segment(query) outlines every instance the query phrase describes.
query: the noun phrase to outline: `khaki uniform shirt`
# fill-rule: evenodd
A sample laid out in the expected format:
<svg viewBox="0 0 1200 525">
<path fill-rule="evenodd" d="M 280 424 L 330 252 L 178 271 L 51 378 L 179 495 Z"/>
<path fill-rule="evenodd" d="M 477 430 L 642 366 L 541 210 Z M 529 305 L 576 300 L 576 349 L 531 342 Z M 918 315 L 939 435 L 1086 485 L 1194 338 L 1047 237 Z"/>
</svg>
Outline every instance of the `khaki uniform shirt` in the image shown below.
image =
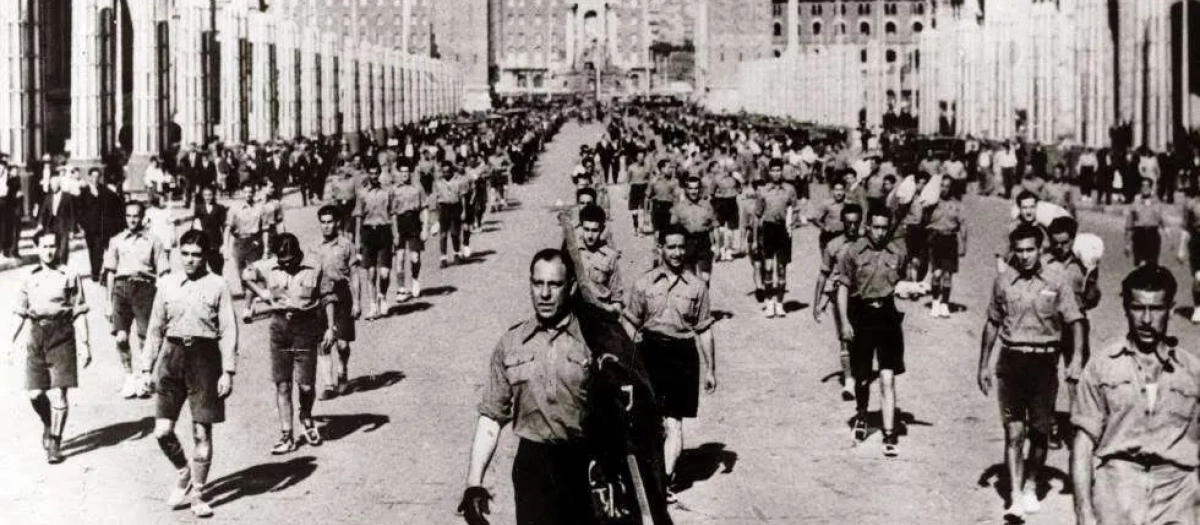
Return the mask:
<svg viewBox="0 0 1200 525">
<path fill-rule="evenodd" d="M 312 310 L 337 301 L 333 288 L 333 281 L 325 275 L 321 268 L 302 263 L 296 273 L 291 274 L 280 268 L 275 257 L 258 261 L 249 266 L 243 273 L 243 280 L 262 283 L 270 293 L 272 302 L 276 305 L 290 310 L 305 311 Z"/>
<path fill-rule="evenodd" d="M 957 233 L 961 231 L 963 227 L 963 211 L 961 202 L 953 200 L 942 200 L 928 210 L 928 222 L 927 226 L 929 230 L 944 233 Z"/>
<path fill-rule="evenodd" d="M 583 437 L 583 424 L 588 405 L 591 356 L 574 315 L 569 315 L 553 327 L 543 327 L 537 319 L 531 319 L 510 328 L 501 338 L 492 353 L 478 409 L 480 414 L 504 424 L 512 421 L 514 433 L 521 438 L 540 443 L 559 443 L 577 441 Z"/>
<path fill-rule="evenodd" d="M 84 302 L 80 278 L 75 274 L 67 272 L 58 267 L 53 268 L 40 265 L 33 269 L 19 287 L 17 297 L 16 315 L 22 317 L 43 318 L 69 314 L 73 316 L 85 313 L 90 309 Z"/>
<path fill-rule="evenodd" d="M 838 285 L 847 287 L 850 297 L 866 300 L 886 299 L 894 294 L 895 285 L 900 281 L 902 264 L 906 256 L 905 249 L 896 243 L 888 242 L 878 249 L 865 237 L 861 237 L 842 251 L 834 271 Z"/>
<path fill-rule="evenodd" d="M 814 220 L 822 232 L 837 233 L 844 231 L 845 227 L 841 217 L 842 210 L 845 206 L 845 201 L 839 202 L 832 199 L 828 199 L 821 204 Z"/>
<path fill-rule="evenodd" d="M 103 257 L 103 268 L 118 277 L 133 276 L 155 277 L 169 270 L 169 264 L 168 255 L 157 238 L 149 234 L 146 230 L 142 229 L 135 233 L 128 229 L 113 237 Z"/>
<path fill-rule="evenodd" d="M 706 200 L 694 202 L 684 199 L 675 203 L 671 210 L 671 223 L 682 225 L 690 234 L 709 233 L 716 225 L 715 214 L 710 202 Z"/>
<path fill-rule="evenodd" d="M 649 199 L 656 202 L 662 202 L 671 203 L 675 201 L 679 187 L 679 185 L 675 179 L 659 175 L 652 180 L 649 187 Z"/>
<path fill-rule="evenodd" d="M 142 352 L 147 357 L 157 355 L 163 341 L 166 337 L 218 339 L 222 350 L 222 365 L 225 371 L 235 371 L 237 328 L 231 293 L 223 277 L 207 272 L 194 280 L 182 272 L 168 274 L 160 279 L 151 312 L 144 347 L 151 350 Z"/>
<path fill-rule="evenodd" d="M 773 183 L 765 186 L 759 191 L 764 204 L 762 218 L 763 222 L 785 223 L 789 206 L 794 209 L 798 201 L 795 190 L 791 185 L 783 184 L 777 186 Z"/>
<path fill-rule="evenodd" d="M 352 216 L 361 219 L 364 226 L 385 226 L 390 224 L 391 217 L 394 213 L 395 208 L 392 192 L 382 186 L 376 187 L 368 185 L 360 190 L 357 196 Z"/>
<path fill-rule="evenodd" d="M 339 235 L 330 241 L 323 241 L 316 250 L 320 261 L 320 268 L 324 276 L 333 282 L 349 281 L 353 267 L 357 265 L 357 252 L 353 243 L 343 236 Z"/>
<path fill-rule="evenodd" d="M 259 235 L 262 231 L 264 226 L 263 209 L 258 203 L 253 205 L 243 202 L 234 206 L 229 210 L 228 217 L 228 230 L 234 237 L 242 238 Z"/>
<path fill-rule="evenodd" d="M 641 330 L 679 339 L 691 338 L 709 329 L 715 321 L 711 313 L 708 286 L 692 272 L 685 270 L 677 277 L 665 268 L 657 268 L 646 273 L 634 283 L 623 314 L 631 324 Z"/>
<path fill-rule="evenodd" d="M 1000 327 L 999 337 L 1005 346 L 1043 346 L 1059 344 L 1066 326 L 1083 318 L 1075 293 L 1065 282 L 1060 272 L 1054 268 L 1042 265 L 1029 276 L 1024 276 L 1014 269 L 1003 272 L 996 277 L 987 314 L 989 320 Z"/>
<path fill-rule="evenodd" d="M 1158 352 L 1165 354 L 1166 362 L 1157 380 L 1157 399 L 1151 407 L 1143 374 L 1136 355 L 1137 349 L 1132 343 L 1122 340 L 1107 347 L 1093 356 L 1085 366 L 1078 383 L 1076 402 L 1072 410 L 1071 422 L 1096 442 L 1095 456 L 1101 459 L 1123 456 L 1127 457 L 1144 457 L 1169 462 L 1182 467 L 1195 468 L 1200 464 L 1200 359 L 1194 352 L 1181 348 L 1161 348 Z"/>
<path fill-rule="evenodd" d="M 425 206 L 425 194 L 418 186 L 411 184 L 401 184 L 396 186 L 392 189 L 393 197 L 395 204 L 395 214 L 399 215 L 411 212 L 420 212 Z"/>
<path fill-rule="evenodd" d="M 584 276 L 593 284 L 592 288 L 596 293 L 598 299 L 610 303 L 623 303 L 624 290 L 619 267 L 620 252 L 606 245 L 602 245 L 595 250 L 583 248 L 578 251 L 583 264 Z"/>
</svg>

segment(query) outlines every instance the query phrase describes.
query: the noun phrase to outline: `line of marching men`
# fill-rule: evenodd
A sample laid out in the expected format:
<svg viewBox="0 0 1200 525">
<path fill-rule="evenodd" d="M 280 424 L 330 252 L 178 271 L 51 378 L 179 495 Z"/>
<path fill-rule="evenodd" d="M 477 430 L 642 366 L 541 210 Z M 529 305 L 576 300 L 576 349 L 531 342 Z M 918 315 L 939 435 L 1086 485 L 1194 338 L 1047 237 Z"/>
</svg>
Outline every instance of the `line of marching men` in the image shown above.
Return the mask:
<svg viewBox="0 0 1200 525">
<path fill-rule="evenodd" d="M 204 494 L 213 455 L 212 426 L 225 420 L 225 399 L 233 390 L 239 346 L 239 316 L 246 325 L 263 315 L 269 316 L 270 366 L 281 434 L 270 453 L 286 455 L 302 443 L 318 447 L 324 439 L 311 414 L 316 401 L 347 393 L 350 345 L 355 339 L 355 324 L 366 305 L 367 319 L 382 319 L 393 305 L 420 296 L 420 257 L 429 236 L 439 236 L 442 267 L 471 257 L 470 237 L 481 230 L 486 211 L 500 211 L 509 205 L 508 184 L 528 179 L 534 156 L 562 125 L 561 112 L 550 108 L 505 118 L 428 123 L 421 146 L 393 141 L 382 147 L 370 145 L 357 155 L 342 154 L 327 184 L 328 199 L 316 212 L 323 238 L 306 250 L 283 221 L 282 189 L 271 180 L 248 180 L 237 189 L 239 201 L 228 207 L 216 201 L 215 188 L 203 187 L 194 219 L 177 239 L 173 227 L 161 233 L 147 227 L 145 203 L 130 200 L 123 207 L 126 229 L 111 239 L 101 261 L 108 320 L 125 373 L 121 397 L 155 397 L 155 438 L 177 473 L 166 501 L 173 508 L 189 507 L 199 518 L 213 515 Z M 85 368 L 93 359 L 83 280 L 65 265 L 60 232 L 47 228 L 34 236 L 39 262 L 19 286 L 16 313 L 19 319 L 11 339 L 24 350 L 26 386 L 33 408 L 43 424 L 42 445 L 50 464 L 62 463 L 69 390 L 77 386 L 79 363 Z M 191 409 L 195 445 L 189 458 L 173 429 L 185 404 Z M 246 297 L 240 313 L 225 277 L 225 261 L 231 262 Z M 390 276 L 397 275 L 395 295 L 388 297 Z M 299 435 L 294 432 L 294 413 L 301 424 Z"/>
</svg>

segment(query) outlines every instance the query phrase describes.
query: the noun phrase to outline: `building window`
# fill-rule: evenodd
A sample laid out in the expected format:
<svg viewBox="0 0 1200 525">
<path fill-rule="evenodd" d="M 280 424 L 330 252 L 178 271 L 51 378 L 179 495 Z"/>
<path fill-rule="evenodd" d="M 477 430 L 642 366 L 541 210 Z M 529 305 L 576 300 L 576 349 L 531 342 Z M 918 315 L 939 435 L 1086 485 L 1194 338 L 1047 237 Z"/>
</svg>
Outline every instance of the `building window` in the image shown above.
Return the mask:
<svg viewBox="0 0 1200 525">
<path fill-rule="evenodd" d="M 844 3 L 840 5 L 840 15 L 844 16 L 846 13 L 846 6 Z"/>
<path fill-rule="evenodd" d="M 920 53 L 919 49 L 913 51 L 912 60 L 912 67 L 919 69 L 920 67 Z"/>
<path fill-rule="evenodd" d="M 783 25 L 779 22 L 775 22 L 773 25 L 773 36 L 778 37 L 783 36 Z"/>
<path fill-rule="evenodd" d="M 897 30 L 896 24 L 892 21 L 888 21 L 885 25 L 885 34 L 895 34 Z"/>
<path fill-rule="evenodd" d="M 815 16 L 819 16 L 823 14 L 823 6 L 818 4 L 814 4 L 811 9 L 811 14 Z"/>
<path fill-rule="evenodd" d="M 860 34 L 869 36 L 871 33 L 871 28 L 869 23 L 865 21 L 861 21 L 859 25 L 859 30 Z"/>
<path fill-rule="evenodd" d="M 858 15 L 871 15 L 871 3 L 860 3 L 858 6 Z"/>
<path fill-rule="evenodd" d="M 533 76 L 533 87 L 539 89 L 543 87 L 544 79 L 542 74 L 538 73 Z"/>
<path fill-rule="evenodd" d="M 914 14 L 923 15 L 925 11 L 925 8 L 923 2 L 917 2 L 913 7 Z"/>
<path fill-rule="evenodd" d="M 924 28 L 923 24 L 919 21 L 915 21 L 912 25 L 912 29 L 913 33 L 920 33 L 922 32 Z"/>
<path fill-rule="evenodd" d="M 815 36 L 820 35 L 822 30 L 822 25 L 820 21 L 814 21 L 812 25 L 812 34 Z"/>
<path fill-rule="evenodd" d="M 885 53 L 885 59 L 887 63 L 893 63 L 897 60 L 897 55 L 896 51 L 892 49 L 888 49 Z"/>
<path fill-rule="evenodd" d="M 839 22 L 837 26 L 837 34 L 841 35 L 845 35 L 847 31 L 847 27 L 845 22 Z"/>
<path fill-rule="evenodd" d="M 862 49 L 861 51 L 860 49 L 860 61 L 863 63 L 867 63 L 868 59 L 868 52 L 866 49 Z"/>
<path fill-rule="evenodd" d="M 783 16 L 783 9 L 785 4 L 777 3 L 772 3 L 772 17 L 779 17 Z"/>
</svg>

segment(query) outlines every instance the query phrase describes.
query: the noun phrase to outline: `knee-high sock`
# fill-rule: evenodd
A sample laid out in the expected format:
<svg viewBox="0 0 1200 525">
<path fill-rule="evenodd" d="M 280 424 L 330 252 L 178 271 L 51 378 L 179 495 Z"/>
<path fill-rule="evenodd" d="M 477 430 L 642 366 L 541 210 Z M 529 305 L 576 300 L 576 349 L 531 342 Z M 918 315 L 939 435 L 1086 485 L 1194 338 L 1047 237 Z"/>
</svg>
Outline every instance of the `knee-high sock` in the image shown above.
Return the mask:
<svg viewBox="0 0 1200 525">
<path fill-rule="evenodd" d="M 301 387 L 298 392 L 299 406 L 298 416 L 301 422 L 311 422 L 312 415 L 312 411 L 315 401 L 315 390 L 309 386 L 309 388 Z"/>
<path fill-rule="evenodd" d="M 860 380 L 856 377 L 855 380 L 856 410 L 859 415 L 864 415 L 867 413 L 869 404 L 870 382 L 869 380 Z"/>
<path fill-rule="evenodd" d="M 211 459 L 205 458 L 197 457 L 192 460 L 191 471 L 191 477 L 193 485 L 197 490 L 202 490 L 206 484 L 211 466 Z"/>
<path fill-rule="evenodd" d="M 118 341 L 116 345 L 123 369 L 125 370 L 127 374 L 131 372 L 132 368 L 132 360 L 131 347 L 129 341 L 125 340 L 126 341 Z"/>
<path fill-rule="evenodd" d="M 411 262 L 411 268 L 410 272 L 413 280 L 415 281 L 419 279 L 420 272 L 421 266 L 421 262 L 417 261 Z"/>
<path fill-rule="evenodd" d="M 188 467 L 188 462 L 181 445 L 175 433 L 172 432 L 166 436 L 160 437 L 157 440 L 161 449 L 166 457 L 176 469 L 182 469 Z"/>
<path fill-rule="evenodd" d="M 43 426 L 49 429 L 51 425 L 51 406 L 48 398 L 44 393 L 30 400 L 34 410 L 38 415 L 43 424 Z"/>
<path fill-rule="evenodd" d="M 390 280 L 390 276 L 381 272 L 379 276 L 379 288 L 378 293 L 385 296 L 387 291 L 389 287 Z"/>
<path fill-rule="evenodd" d="M 51 412 L 51 422 L 50 433 L 52 438 L 61 438 L 66 424 L 68 413 L 68 408 L 65 406 L 61 407 L 52 407 Z"/>
</svg>

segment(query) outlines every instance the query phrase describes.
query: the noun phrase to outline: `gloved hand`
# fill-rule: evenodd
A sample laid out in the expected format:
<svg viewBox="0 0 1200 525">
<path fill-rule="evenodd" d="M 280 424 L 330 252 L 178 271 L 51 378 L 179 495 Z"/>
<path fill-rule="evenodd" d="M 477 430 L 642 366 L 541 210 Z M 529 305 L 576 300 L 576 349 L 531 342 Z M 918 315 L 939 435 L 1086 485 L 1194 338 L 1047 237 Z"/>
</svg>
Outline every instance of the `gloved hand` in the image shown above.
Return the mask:
<svg viewBox="0 0 1200 525">
<path fill-rule="evenodd" d="M 461 503 L 458 507 L 457 511 L 463 514 L 464 519 L 468 525 L 490 525 L 485 515 L 490 514 L 489 501 L 493 498 L 485 488 L 477 486 L 467 487 L 464 492 Z"/>
</svg>

